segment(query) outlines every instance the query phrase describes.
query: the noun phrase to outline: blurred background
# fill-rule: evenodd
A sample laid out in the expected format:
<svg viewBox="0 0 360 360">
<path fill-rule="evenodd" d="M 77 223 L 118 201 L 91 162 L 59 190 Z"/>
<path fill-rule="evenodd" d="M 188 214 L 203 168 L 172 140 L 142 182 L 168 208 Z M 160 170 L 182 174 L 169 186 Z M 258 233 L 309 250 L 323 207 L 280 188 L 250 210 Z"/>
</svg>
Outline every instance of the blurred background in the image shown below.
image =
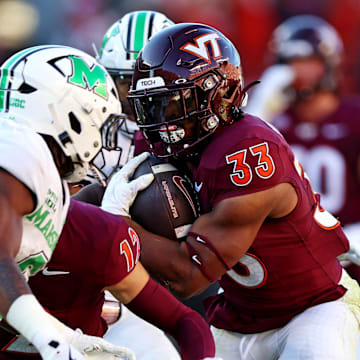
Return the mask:
<svg viewBox="0 0 360 360">
<path fill-rule="evenodd" d="M 175 22 L 198 22 L 208 24 L 218 29 L 233 41 L 238 49 L 242 59 L 246 83 L 259 78 L 262 72 L 272 61 L 268 54 L 268 42 L 274 28 L 289 16 L 306 13 L 316 14 L 329 22 L 338 30 L 345 44 L 344 78 L 343 91 L 347 93 L 359 92 L 360 88 L 360 0 L 175 0 L 58 0 L 54 1 L 34 0 L 0 0 L 0 58 L 1 62 L 18 50 L 28 46 L 51 43 L 68 45 L 76 47 L 94 55 L 92 42 L 99 48 L 103 35 L 110 25 L 129 11 L 138 10 L 156 10 L 164 13 Z"/>
</svg>

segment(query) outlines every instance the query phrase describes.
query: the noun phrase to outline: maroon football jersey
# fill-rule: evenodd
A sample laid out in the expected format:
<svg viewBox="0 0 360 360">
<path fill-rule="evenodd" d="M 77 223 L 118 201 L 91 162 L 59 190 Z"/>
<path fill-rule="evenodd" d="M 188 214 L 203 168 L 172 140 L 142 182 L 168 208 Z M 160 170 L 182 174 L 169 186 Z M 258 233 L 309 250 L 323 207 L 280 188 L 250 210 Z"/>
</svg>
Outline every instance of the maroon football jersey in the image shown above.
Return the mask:
<svg viewBox="0 0 360 360">
<path fill-rule="evenodd" d="M 360 206 L 360 187 L 358 170 L 358 161 L 360 153 L 360 97 L 356 96 L 342 99 L 337 111 L 318 123 L 304 123 L 290 110 L 276 117 L 273 123 L 282 133 L 292 148 L 297 158 L 304 168 L 311 180 L 313 188 L 322 195 L 322 205 L 329 211 L 340 218 L 343 225 L 360 221 L 358 210 Z"/>
<path fill-rule="evenodd" d="M 348 242 L 337 220 L 319 206 L 318 197 L 314 196 L 310 183 L 295 160 L 293 153 L 283 137 L 268 124 L 253 116 L 245 115 L 245 117 L 226 128 L 215 137 L 203 152 L 198 168 L 194 172 L 195 187 L 199 192 L 202 209 L 206 212 L 210 211 L 217 203 L 224 199 L 256 192 L 271 188 L 280 183 L 289 182 L 296 190 L 298 197 L 298 205 L 288 216 L 278 219 L 269 219 L 265 220 L 252 245 L 235 266 L 221 278 L 220 284 L 224 292 L 207 299 L 206 303 L 208 319 L 213 326 L 243 333 L 261 332 L 283 326 L 295 315 L 316 304 L 337 299 L 345 293 L 345 289 L 338 285 L 341 275 L 342 269 L 336 257 L 348 250 Z"/>
<path fill-rule="evenodd" d="M 102 289 L 107 286 L 116 284 L 126 277 L 133 269 L 139 257 L 139 240 L 136 233 L 121 217 L 107 213 L 95 206 L 81 202 L 72 199 L 64 228 L 51 259 L 46 268 L 30 279 L 29 284 L 36 297 L 45 308 L 53 315 L 73 329 L 80 328 L 86 334 L 98 336 L 103 336 L 107 329 L 107 325 L 101 317 L 102 306 L 104 302 L 104 295 Z M 9 340 L 9 336 L 0 330 L 0 345 L 4 346 L 4 339 Z"/>
</svg>

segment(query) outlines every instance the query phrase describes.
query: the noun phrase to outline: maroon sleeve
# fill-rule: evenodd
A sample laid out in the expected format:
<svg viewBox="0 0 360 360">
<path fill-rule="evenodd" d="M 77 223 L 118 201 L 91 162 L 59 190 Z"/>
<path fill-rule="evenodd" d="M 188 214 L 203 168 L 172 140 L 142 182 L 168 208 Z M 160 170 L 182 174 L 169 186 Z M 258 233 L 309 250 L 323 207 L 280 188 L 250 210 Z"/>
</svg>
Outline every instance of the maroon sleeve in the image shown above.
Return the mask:
<svg viewBox="0 0 360 360">
<path fill-rule="evenodd" d="M 140 252 L 140 243 L 138 234 L 123 220 L 111 222 L 109 217 L 108 225 L 112 224 L 112 228 L 108 230 L 108 237 L 112 239 L 112 245 L 108 254 L 104 271 L 104 285 L 107 286 L 113 285 L 124 279 L 134 268 L 139 258 Z M 110 215 L 119 218 L 121 218 L 117 215 Z"/>
<path fill-rule="evenodd" d="M 187 307 L 179 301 L 160 285 L 150 278 L 143 290 L 129 303 L 125 305 L 132 311 L 142 318 L 165 331 L 174 337 L 180 348 L 181 358 L 184 360 L 198 360 L 207 357 L 213 357 L 215 354 L 215 344 L 209 326 L 201 316 L 196 312 Z"/>
</svg>

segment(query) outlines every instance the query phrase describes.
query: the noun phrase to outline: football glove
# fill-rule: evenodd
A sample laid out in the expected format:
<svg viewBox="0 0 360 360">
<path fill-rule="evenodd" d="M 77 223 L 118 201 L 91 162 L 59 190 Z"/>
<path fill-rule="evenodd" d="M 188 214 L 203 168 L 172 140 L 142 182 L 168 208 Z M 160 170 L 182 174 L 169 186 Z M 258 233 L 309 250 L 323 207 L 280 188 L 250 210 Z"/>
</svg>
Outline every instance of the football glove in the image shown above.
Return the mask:
<svg viewBox="0 0 360 360">
<path fill-rule="evenodd" d="M 62 341 L 58 339 L 53 339 L 49 338 L 45 342 L 42 334 L 40 334 L 35 336 L 34 341 L 37 345 L 37 349 L 41 355 L 42 359 L 47 360 L 85 360 L 85 357 L 77 350 L 71 345 L 66 342 Z M 42 343 L 41 347 L 38 343 Z M 39 337 L 39 339 L 36 338 Z"/>
<path fill-rule="evenodd" d="M 246 112 L 259 117 L 266 121 L 271 121 L 273 116 L 283 111 L 289 105 L 289 97 L 284 93 L 284 89 L 289 86 L 294 79 L 295 75 L 293 71 L 289 65 L 281 64 L 275 64 L 265 70 L 260 79 L 260 84 L 254 88 L 249 99 L 249 101 L 246 107 Z"/>
<path fill-rule="evenodd" d="M 357 265 L 360 265 L 360 223 L 355 223 L 344 226 L 343 229 L 349 241 L 349 251 L 339 256 L 338 259 L 341 261 L 349 261 Z"/>
<path fill-rule="evenodd" d="M 150 185 L 154 178 L 154 174 L 145 174 L 134 180 L 129 182 L 129 179 L 137 168 L 150 154 L 146 152 L 135 157 L 126 164 L 115 174 L 111 178 L 106 188 L 103 198 L 101 207 L 104 211 L 123 216 L 130 217 L 129 213 L 129 209 L 133 203 L 136 197 L 138 192 L 146 188 Z"/>
<path fill-rule="evenodd" d="M 350 249 L 348 252 L 341 255 L 338 258 L 339 261 L 348 261 L 359 266 L 360 266 L 360 257 L 359 252 L 351 248 Z"/>
<path fill-rule="evenodd" d="M 110 359 L 135 360 L 136 358 L 134 352 L 128 348 L 114 345 L 103 339 L 99 337 L 86 335 L 82 333 L 81 329 L 76 329 L 74 334 L 71 340 L 71 344 L 78 350 L 82 352 L 86 358 L 97 360 L 104 359 Z"/>
<path fill-rule="evenodd" d="M 84 355 L 86 360 L 121 360 L 136 359 L 132 357 L 124 357 L 118 354 L 112 354 L 103 352 L 97 353 L 99 352 L 91 352 L 93 353 L 88 353 Z"/>
</svg>

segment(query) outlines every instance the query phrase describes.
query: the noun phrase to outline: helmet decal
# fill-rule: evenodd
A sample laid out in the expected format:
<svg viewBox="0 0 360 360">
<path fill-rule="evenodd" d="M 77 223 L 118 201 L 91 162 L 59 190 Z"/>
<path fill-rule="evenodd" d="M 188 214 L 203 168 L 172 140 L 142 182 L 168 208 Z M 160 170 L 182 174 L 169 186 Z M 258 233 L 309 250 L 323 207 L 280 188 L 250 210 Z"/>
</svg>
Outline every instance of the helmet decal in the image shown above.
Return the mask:
<svg viewBox="0 0 360 360">
<path fill-rule="evenodd" d="M 107 86 L 107 82 L 105 70 L 97 64 L 93 64 L 90 68 L 82 58 L 74 56 L 68 56 L 72 64 L 72 74 L 68 78 L 68 82 L 74 85 L 87 89 L 104 98 L 104 99 L 108 99 Z"/>
<path fill-rule="evenodd" d="M 105 35 L 103 40 L 99 51 L 99 55 L 101 56 L 103 52 L 103 50 L 105 46 L 111 37 L 115 36 L 115 35 L 119 34 L 120 30 L 119 29 L 118 23 L 114 23 L 110 29 L 109 29 Z"/>
<path fill-rule="evenodd" d="M 116 75 L 127 74 L 133 71 L 136 60 L 140 51 L 146 44 L 152 36 L 161 30 L 175 24 L 163 14 L 155 11 L 134 11 L 126 14 L 112 25 L 105 34 L 100 48 L 98 60 L 108 70 L 114 70 Z"/>
<path fill-rule="evenodd" d="M 189 43 L 183 45 L 180 49 L 201 58 L 211 64 L 211 59 L 207 45 L 208 43 L 211 46 L 214 60 L 222 56 L 220 48 L 218 42 L 221 38 L 217 33 L 207 33 L 209 34 L 204 34 L 194 39 L 195 44 Z"/>
<path fill-rule="evenodd" d="M 191 196 L 186 188 L 184 184 L 186 184 L 186 180 L 183 178 L 177 175 L 174 175 L 172 179 L 175 184 L 180 190 L 183 194 L 189 203 L 193 211 L 195 217 L 196 215 L 197 217 L 197 211 L 193 200 Z"/>
<path fill-rule="evenodd" d="M 62 46 L 52 45 L 54 46 L 38 46 L 25 49 L 17 53 L 5 61 L 1 67 L 0 84 L 0 112 L 7 111 L 9 110 L 10 103 L 9 102 L 9 92 L 4 90 L 10 90 L 12 85 L 11 77 L 14 70 L 25 57 L 31 54 L 46 48 L 57 48 Z"/>
<path fill-rule="evenodd" d="M 136 87 L 137 90 L 153 88 L 153 87 L 157 87 L 165 85 L 165 82 L 163 78 L 159 76 L 156 77 L 144 79 L 141 79 L 137 82 Z"/>
<path fill-rule="evenodd" d="M 136 15 L 136 20 L 134 23 L 133 27 L 134 31 L 133 38 L 133 49 L 137 52 L 133 53 L 134 59 L 135 61 L 138 55 L 138 54 L 145 44 L 144 40 L 144 34 L 145 21 L 147 16 L 147 12 L 141 12 Z M 128 36 L 128 41 L 130 41 L 130 36 Z M 147 35 L 151 36 L 151 33 Z M 148 40 L 149 39 L 145 39 L 147 42 Z"/>
</svg>

